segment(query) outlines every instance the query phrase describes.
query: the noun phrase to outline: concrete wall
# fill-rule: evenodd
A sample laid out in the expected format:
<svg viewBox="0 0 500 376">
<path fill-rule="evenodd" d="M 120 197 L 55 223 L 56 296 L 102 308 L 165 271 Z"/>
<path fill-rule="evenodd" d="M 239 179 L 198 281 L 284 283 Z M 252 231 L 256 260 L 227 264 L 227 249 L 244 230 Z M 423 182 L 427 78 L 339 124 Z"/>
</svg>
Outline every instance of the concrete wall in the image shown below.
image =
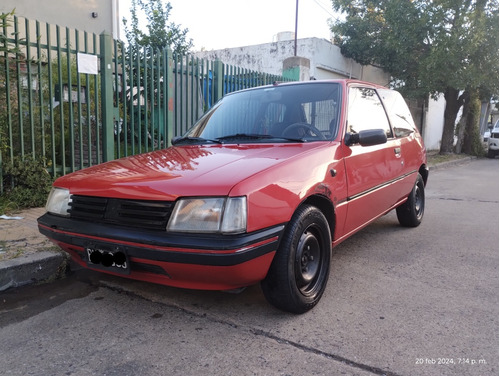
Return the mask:
<svg viewBox="0 0 500 376">
<path fill-rule="evenodd" d="M 98 34 L 105 31 L 113 35 L 114 39 L 119 39 L 120 35 L 119 6 L 119 0 L 0 0 L 0 12 L 7 13 L 15 9 L 15 15 L 29 19 L 42 21 L 47 23 Z M 96 13 L 97 17 L 93 17 L 91 13 Z"/>
<path fill-rule="evenodd" d="M 440 148 L 442 134 L 444 126 L 444 110 L 446 103 L 443 95 L 440 95 L 437 100 L 430 99 L 427 110 L 425 114 L 424 127 L 423 132 L 422 130 L 425 145 L 428 150 L 439 150 Z"/>
<path fill-rule="evenodd" d="M 352 78 L 373 82 L 384 85 L 389 84 L 389 76 L 379 68 L 363 66 L 341 55 L 339 47 L 324 39 L 316 38 L 306 38 L 297 40 L 297 55 L 310 60 L 310 76 L 317 79 Z M 219 50 L 196 52 L 195 56 L 212 60 L 220 59 L 223 63 L 272 74 L 282 74 L 284 60 L 294 55 L 294 40 L 285 40 L 271 43 Z"/>
</svg>

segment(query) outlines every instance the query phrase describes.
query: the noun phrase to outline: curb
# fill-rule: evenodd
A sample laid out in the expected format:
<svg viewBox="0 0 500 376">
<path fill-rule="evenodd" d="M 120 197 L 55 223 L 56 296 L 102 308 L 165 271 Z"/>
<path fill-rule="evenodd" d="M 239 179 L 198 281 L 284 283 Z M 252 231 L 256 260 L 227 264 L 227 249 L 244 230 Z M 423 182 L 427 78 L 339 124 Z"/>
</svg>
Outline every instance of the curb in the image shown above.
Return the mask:
<svg viewBox="0 0 500 376">
<path fill-rule="evenodd" d="M 48 282 L 63 277 L 66 271 L 67 258 L 63 252 L 55 251 L 40 251 L 22 257 L 4 261 L 0 263 L 0 292 L 13 288 L 31 284 Z"/>
<path fill-rule="evenodd" d="M 476 157 L 468 156 L 465 157 L 461 158 L 443 162 L 438 163 L 431 165 L 429 165 L 429 170 L 434 170 L 442 168 L 445 168 L 461 164 L 461 163 L 468 162 L 479 158 Z"/>
</svg>

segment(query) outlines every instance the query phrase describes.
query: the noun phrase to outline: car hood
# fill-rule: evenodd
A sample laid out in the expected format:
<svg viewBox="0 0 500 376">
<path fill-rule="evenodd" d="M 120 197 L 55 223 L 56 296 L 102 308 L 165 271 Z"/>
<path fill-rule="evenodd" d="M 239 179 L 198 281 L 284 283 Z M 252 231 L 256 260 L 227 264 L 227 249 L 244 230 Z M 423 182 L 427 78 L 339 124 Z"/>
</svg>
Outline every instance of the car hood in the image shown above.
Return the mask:
<svg viewBox="0 0 500 376">
<path fill-rule="evenodd" d="M 53 185 L 70 189 L 71 194 L 134 199 L 173 200 L 180 196 L 205 196 L 228 195 L 232 187 L 239 182 L 276 165 L 322 146 L 323 142 L 292 144 L 232 145 L 190 146 L 171 147 L 166 149 L 120 159 L 98 165 L 61 177 Z"/>
</svg>

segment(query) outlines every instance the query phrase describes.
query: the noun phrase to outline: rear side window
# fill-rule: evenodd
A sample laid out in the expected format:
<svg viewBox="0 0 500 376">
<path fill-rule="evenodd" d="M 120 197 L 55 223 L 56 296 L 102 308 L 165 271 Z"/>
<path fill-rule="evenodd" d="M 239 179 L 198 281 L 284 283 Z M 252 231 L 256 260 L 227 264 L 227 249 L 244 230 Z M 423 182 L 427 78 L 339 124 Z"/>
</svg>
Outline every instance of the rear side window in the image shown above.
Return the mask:
<svg viewBox="0 0 500 376">
<path fill-rule="evenodd" d="M 392 133 L 387 116 L 381 101 L 375 90 L 370 88 L 355 87 L 351 87 L 349 91 L 348 122 L 348 126 L 347 131 L 353 133 L 358 133 L 363 130 L 380 129 L 384 130 L 388 138 L 392 138 Z"/>
<path fill-rule="evenodd" d="M 378 91 L 386 108 L 396 137 L 405 137 L 414 132 L 415 132 L 416 128 L 411 113 L 406 103 L 400 93 L 396 91 L 387 89 L 379 89 Z"/>
</svg>

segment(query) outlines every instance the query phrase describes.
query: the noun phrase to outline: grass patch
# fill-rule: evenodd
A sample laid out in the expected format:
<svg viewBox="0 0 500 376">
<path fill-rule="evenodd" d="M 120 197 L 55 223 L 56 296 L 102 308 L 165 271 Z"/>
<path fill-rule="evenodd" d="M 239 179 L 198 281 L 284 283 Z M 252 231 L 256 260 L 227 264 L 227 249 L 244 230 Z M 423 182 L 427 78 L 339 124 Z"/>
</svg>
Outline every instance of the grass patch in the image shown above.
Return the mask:
<svg viewBox="0 0 500 376">
<path fill-rule="evenodd" d="M 452 154 L 454 153 L 446 154 L 440 154 L 436 152 L 437 153 L 432 153 L 428 154 L 428 164 L 430 165 L 434 165 L 438 164 L 466 158 L 470 157 L 470 156 L 463 154 Z"/>
</svg>

